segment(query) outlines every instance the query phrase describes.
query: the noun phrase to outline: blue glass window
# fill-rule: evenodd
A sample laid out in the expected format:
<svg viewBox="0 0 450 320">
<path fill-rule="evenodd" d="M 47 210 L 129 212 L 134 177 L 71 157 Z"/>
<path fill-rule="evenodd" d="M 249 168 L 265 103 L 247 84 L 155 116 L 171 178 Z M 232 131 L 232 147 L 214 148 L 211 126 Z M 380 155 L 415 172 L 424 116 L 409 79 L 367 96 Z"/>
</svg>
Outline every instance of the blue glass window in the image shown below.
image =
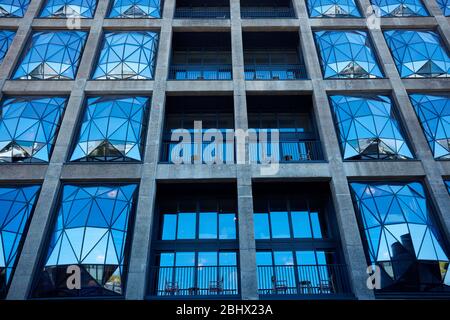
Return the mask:
<svg viewBox="0 0 450 320">
<path fill-rule="evenodd" d="M 4 298 L 6 293 L 17 258 L 19 254 L 20 246 L 22 240 L 22 236 L 30 218 L 40 187 L 38 186 L 17 186 L 15 187 L 0 187 L 0 298 Z"/>
<path fill-rule="evenodd" d="M 0 63 L 2 62 L 14 38 L 15 34 L 16 33 L 12 31 L 2 30 L 0 32 Z"/>
<path fill-rule="evenodd" d="M 433 219 L 431 210 L 423 185 L 417 182 L 409 183 L 351 183 L 351 187 L 355 200 L 355 207 L 364 230 L 367 254 L 371 263 L 379 266 L 381 270 L 381 285 L 383 290 L 396 291 L 435 291 L 441 289 L 450 290 L 450 272 L 448 272 L 449 260 L 441 233 Z"/>
<path fill-rule="evenodd" d="M 91 186 L 64 185 L 61 201 L 48 249 L 44 265 L 34 292 L 35 297 L 88 296 L 123 295 L 123 280 L 127 254 L 125 249 L 128 244 L 128 228 L 131 214 L 134 204 L 134 194 L 137 187 L 134 183 L 129 185 L 113 185 Z M 66 283 L 68 278 L 73 272 L 68 272 L 70 266 L 79 266 L 81 274 L 81 289 L 68 289 Z"/>
<path fill-rule="evenodd" d="M 3 100 L 0 111 L 0 162 L 48 162 L 50 157 L 65 107 L 66 103 L 66 98 L 60 97 L 13 97 Z"/>
<path fill-rule="evenodd" d="M 161 18 L 161 0 L 115 0 L 108 18 Z"/>
<path fill-rule="evenodd" d="M 444 15 L 446 16 L 450 16 L 450 0 L 436 0 L 438 4 L 442 10 Z"/>
<path fill-rule="evenodd" d="M 70 161 L 140 161 L 142 158 L 145 130 L 145 123 L 146 115 L 150 99 L 147 97 L 93 97 L 87 99 L 87 105 L 82 122 L 80 132 L 72 155 Z"/>
<path fill-rule="evenodd" d="M 153 79 L 156 60 L 158 42 L 159 34 L 154 32 L 109 32 L 105 34 L 104 41 L 97 66 L 92 78 L 95 79 L 110 79 L 114 80 L 123 79 Z"/>
<path fill-rule="evenodd" d="M 383 74 L 379 66 L 375 53 L 373 49 L 367 32 L 355 30 L 353 31 L 321 31 L 315 32 L 315 39 L 318 47 L 323 74 L 325 79 L 336 78 L 383 78 Z"/>
<path fill-rule="evenodd" d="M 307 3 L 310 17 L 316 18 L 317 17 L 361 17 L 358 7 L 354 0 L 308 0 Z"/>
<path fill-rule="evenodd" d="M 412 159 L 413 155 L 407 143 L 399 122 L 397 119 L 393 104 L 390 98 L 386 96 L 348 96 L 336 95 L 330 97 L 331 105 L 335 115 L 335 121 L 343 154 L 344 159 L 348 160 L 389 159 Z"/>
<path fill-rule="evenodd" d="M 450 194 L 450 181 L 445 181 L 449 194 Z"/>
<path fill-rule="evenodd" d="M 13 79 L 43 80 L 56 79 L 75 79 L 76 74 L 81 58 L 81 54 L 83 50 L 87 36 L 87 32 L 77 31 L 53 31 L 51 32 L 43 31 L 41 32 L 36 32 L 32 35 L 21 61 L 17 69 L 14 74 Z"/>
<path fill-rule="evenodd" d="M 47 0 L 47 1 L 39 17 L 77 18 L 93 18 L 97 4 L 97 0 Z"/>
<path fill-rule="evenodd" d="M 380 16 L 385 17 L 400 17 L 423 16 L 428 16 L 428 13 L 421 0 L 371 0 L 372 4 L 378 7 Z"/>
<path fill-rule="evenodd" d="M 0 17 L 23 17 L 26 11 L 31 0 L 0 0 Z"/>
<path fill-rule="evenodd" d="M 410 99 L 420 121 L 421 125 L 433 154 L 436 159 L 450 159 L 450 96 L 446 95 L 435 95 L 411 94 Z"/>
<path fill-rule="evenodd" d="M 450 77 L 450 58 L 446 49 L 437 33 L 433 31 L 397 30 L 384 31 L 387 43 L 391 51 L 398 70 L 402 78 L 423 78 L 446 77 Z"/>
</svg>

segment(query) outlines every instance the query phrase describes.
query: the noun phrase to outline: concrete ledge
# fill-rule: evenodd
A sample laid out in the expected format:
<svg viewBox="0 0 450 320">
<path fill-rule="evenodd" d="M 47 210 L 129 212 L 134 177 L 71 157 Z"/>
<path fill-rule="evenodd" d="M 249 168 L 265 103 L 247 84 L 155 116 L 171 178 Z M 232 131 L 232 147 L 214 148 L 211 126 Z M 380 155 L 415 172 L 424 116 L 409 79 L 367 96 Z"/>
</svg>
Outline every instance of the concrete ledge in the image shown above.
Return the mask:
<svg viewBox="0 0 450 320">
<path fill-rule="evenodd" d="M 202 94 L 211 94 L 211 92 L 233 92 L 233 83 L 231 80 L 223 81 L 209 81 L 197 80 L 193 81 L 175 80 L 168 80 L 167 83 L 166 92 L 198 92 Z"/>
<path fill-rule="evenodd" d="M 291 19 L 242 19 L 242 32 L 259 31 L 263 31 L 267 32 L 276 31 L 288 31 L 297 32 L 301 22 L 297 19 L 293 18 Z"/>
<path fill-rule="evenodd" d="M 257 165 L 255 164 L 251 166 L 252 176 L 253 179 L 266 179 L 271 180 L 278 179 L 282 179 L 285 181 L 290 178 L 297 180 L 304 178 L 304 179 L 309 181 L 318 180 L 323 180 L 327 181 L 331 179 L 331 175 L 330 168 L 329 164 L 325 162 L 321 163 L 313 162 L 307 163 L 301 163 L 279 164 L 279 167 L 275 175 L 270 175 L 271 171 L 269 166 Z"/>
<path fill-rule="evenodd" d="M 47 164 L 27 164 L 25 163 L 21 164 L 0 164 L 0 182 L 24 182 L 26 181 L 41 182 L 44 180 L 47 169 Z"/>
<path fill-rule="evenodd" d="M 141 177 L 141 173 L 142 165 L 134 163 L 118 163 L 114 164 L 108 163 L 100 163 L 97 162 L 93 163 L 85 163 L 77 164 L 75 163 L 65 164 L 62 169 L 60 180 L 101 180 L 105 181 L 106 180 L 117 181 L 134 180 L 139 181 Z"/>
<path fill-rule="evenodd" d="M 419 177 L 426 176 L 421 161 L 366 161 L 352 162 L 348 161 L 343 163 L 345 172 L 348 178 L 351 179 L 355 178 L 362 179 L 366 178 L 373 179 L 373 178 L 378 179 L 400 178 L 407 177 Z"/>
<path fill-rule="evenodd" d="M 313 31 L 317 31 L 327 29 L 332 30 L 330 29 L 336 30 L 345 29 L 343 30 L 354 29 L 364 29 L 367 27 L 366 20 L 363 18 L 310 18 L 309 22 Z"/>
<path fill-rule="evenodd" d="M 392 88 L 390 81 L 387 79 L 332 79 L 328 80 L 324 80 L 324 84 L 326 92 L 341 91 L 360 91 L 363 93 L 369 91 L 390 92 Z"/>
<path fill-rule="evenodd" d="M 236 167 L 235 163 L 230 165 L 224 164 L 211 165 L 201 164 L 197 165 L 191 164 L 182 165 L 164 164 L 159 164 L 157 168 L 156 179 L 159 180 L 178 180 L 182 179 L 186 180 L 209 179 L 233 179 L 233 180 L 237 178 Z"/>
<path fill-rule="evenodd" d="M 436 161 L 436 165 L 439 167 L 440 167 L 442 174 L 447 177 L 450 177 L 450 161 Z"/>
<path fill-rule="evenodd" d="M 138 94 L 149 95 L 153 89 L 154 81 L 152 80 L 92 80 L 87 81 L 85 91 L 89 94 L 131 94 L 129 93 Z"/>
<path fill-rule="evenodd" d="M 109 19 L 107 18 L 103 20 L 103 29 L 109 31 L 116 30 L 120 31 L 125 30 L 160 30 L 162 23 L 162 19 Z"/>
<path fill-rule="evenodd" d="M 383 30 L 390 29 L 396 29 L 401 28 L 406 29 L 410 29 L 427 28 L 432 29 L 436 28 L 438 24 L 435 17 L 403 17 L 399 18 L 381 18 L 381 26 Z"/>
<path fill-rule="evenodd" d="M 245 82 L 245 86 L 247 91 L 263 92 L 270 91 L 281 91 L 287 94 L 290 92 L 300 92 L 304 91 L 311 92 L 313 89 L 312 81 L 308 80 L 290 80 L 282 81 L 274 80 L 270 81 L 256 80 L 249 80 Z"/>
<path fill-rule="evenodd" d="M 72 26 L 73 25 L 67 24 L 74 20 L 72 20 L 57 18 L 35 18 L 32 23 L 32 28 L 36 30 L 52 30 L 56 28 L 68 29 L 68 28 Z M 92 26 L 93 20 L 94 19 L 80 19 L 80 27 L 81 29 L 90 30 L 88 29 Z"/>
<path fill-rule="evenodd" d="M 403 84 L 408 91 L 426 91 L 424 90 L 431 91 L 429 90 L 436 91 L 443 91 L 448 92 L 449 85 L 450 81 L 448 78 L 434 78 L 430 79 L 402 79 Z"/>
<path fill-rule="evenodd" d="M 22 20 L 21 18 L 4 18 L 0 19 L 0 26 L 1 28 L 12 29 L 17 29 Z"/>
<path fill-rule="evenodd" d="M 172 22 L 173 31 L 176 32 L 180 31 L 185 32 L 200 32 L 204 31 L 206 32 L 217 31 L 221 32 L 225 31 L 230 32 L 231 28 L 231 24 L 229 19 L 173 19 Z"/>
<path fill-rule="evenodd" d="M 25 91 L 27 95 L 28 94 L 38 94 L 47 95 L 64 94 L 68 95 L 72 92 L 75 82 L 75 81 L 70 80 L 7 80 L 3 88 L 3 93 L 10 95 L 23 95 Z"/>
</svg>

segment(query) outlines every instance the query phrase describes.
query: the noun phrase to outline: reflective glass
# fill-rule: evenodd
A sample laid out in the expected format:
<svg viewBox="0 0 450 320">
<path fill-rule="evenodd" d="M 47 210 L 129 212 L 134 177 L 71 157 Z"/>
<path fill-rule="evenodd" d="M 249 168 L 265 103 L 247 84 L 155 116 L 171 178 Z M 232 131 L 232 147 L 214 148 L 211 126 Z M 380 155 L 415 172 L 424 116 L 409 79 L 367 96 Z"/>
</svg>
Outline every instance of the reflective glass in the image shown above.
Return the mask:
<svg viewBox="0 0 450 320">
<path fill-rule="evenodd" d="M 14 38 L 15 34 L 15 32 L 6 30 L 1 30 L 0 33 L 0 63 L 2 62 Z"/>
<path fill-rule="evenodd" d="M 31 0 L 0 0 L 0 17 L 23 17 L 26 11 Z"/>
<path fill-rule="evenodd" d="M 407 143 L 395 113 L 393 104 L 390 98 L 386 96 L 346 96 L 336 95 L 330 97 L 331 102 L 331 106 L 335 115 L 335 121 L 338 132 L 344 159 L 349 160 L 383 160 L 412 159 L 413 155 Z"/>
<path fill-rule="evenodd" d="M 270 214 L 270 218 L 272 234 L 272 238 L 290 238 L 290 230 L 289 226 L 288 213 L 286 212 L 271 212 Z"/>
<path fill-rule="evenodd" d="M 87 36 L 87 32 L 79 31 L 40 31 L 33 34 L 24 52 L 25 52 L 14 74 L 13 79 L 42 80 L 52 80 L 75 79 L 76 75 Z"/>
<path fill-rule="evenodd" d="M 44 266 L 39 276 L 39 280 L 34 292 L 34 297 L 91 296 L 115 296 L 123 294 L 123 283 L 129 219 L 134 205 L 134 194 L 137 187 L 134 183 L 129 185 L 80 186 L 74 185 L 65 185 L 62 192 L 61 201 L 45 260 Z M 68 278 L 73 272 L 68 272 L 70 266 L 77 266 L 81 275 L 81 289 L 68 289 L 66 283 Z"/>
<path fill-rule="evenodd" d="M 367 32 L 358 30 L 340 31 L 319 31 L 314 33 L 319 53 L 324 79 L 337 78 L 383 78 L 383 74 L 379 65 L 369 37 Z"/>
<path fill-rule="evenodd" d="M 358 7 L 354 0 L 307 0 L 308 9 L 310 17 L 361 17 Z"/>
<path fill-rule="evenodd" d="M 381 268 L 381 284 L 383 289 L 390 290 L 411 290 L 426 291 L 445 287 L 450 290 L 450 274 L 448 270 L 449 260 L 441 233 L 433 219 L 432 213 L 423 184 L 416 182 L 409 183 L 351 183 L 351 187 L 355 200 L 356 209 L 363 227 L 369 256 L 371 263 L 376 264 Z"/>
<path fill-rule="evenodd" d="M 446 16 L 450 16 L 450 0 L 436 0 L 438 4 L 442 10 L 443 14 Z"/>
<path fill-rule="evenodd" d="M 199 238 L 202 239 L 216 239 L 217 237 L 217 224 L 218 220 L 217 213 L 213 212 L 201 212 L 199 215 Z"/>
<path fill-rule="evenodd" d="M 155 32 L 141 32 L 137 31 L 133 32 L 105 32 L 103 46 L 100 53 L 96 69 L 91 79 L 100 80 L 124 80 L 122 79 L 132 80 L 153 79 L 155 66 L 159 34 Z"/>
<path fill-rule="evenodd" d="M 147 97 L 93 97 L 87 99 L 87 106 L 82 121 L 79 135 L 71 157 L 69 161 L 138 161 L 142 160 L 143 147 L 144 141 L 146 115 L 150 99 Z"/>
<path fill-rule="evenodd" d="M 163 217 L 162 233 L 161 238 L 163 240 L 175 240 L 176 238 L 177 219 L 177 215 L 175 214 L 164 214 Z"/>
<path fill-rule="evenodd" d="M 31 216 L 34 205 L 36 201 L 40 186 L 22 186 L 10 187 L 4 186 L 0 188 L 0 299 L 5 298 L 7 288 L 10 282 L 11 278 L 19 252 L 23 234 Z"/>
<path fill-rule="evenodd" d="M 441 40 L 437 32 L 424 30 L 390 30 L 384 32 L 385 37 L 392 54 L 399 73 L 402 78 L 425 78 L 450 77 L 450 58 L 447 50 Z"/>
<path fill-rule="evenodd" d="M 50 17 L 61 18 L 93 18 L 97 4 L 97 0 L 47 0 L 47 1 L 39 17 L 52 18 Z"/>
<path fill-rule="evenodd" d="M 65 107 L 67 99 L 62 97 L 30 97 L 14 97 L 3 99 L 0 109 L 0 162 L 48 162 L 50 157 Z"/>
<path fill-rule="evenodd" d="M 178 231 L 177 238 L 182 240 L 183 239 L 195 239 L 196 235 L 196 213 L 179 213 L 178 218 Z"/>
<path fill-rule="evenodd" d="M 428 13 L 421 0 L 371 0 L 372 4 L 379 9 L 379 15 L 382 17 L 401 17 L 424 16 L 428 16 Z"/>
<path fill-rule="evenodd" d="M 161 0 L 114 0 L 109 16 L 109 18 L 161 18 Z"/>
<path fill-rule="evenodd" d="M 269 215 L 266 213 L 255 213 L 254 217 L 255 231 L 255 239 L 269 239 L 270 237 L 269 222 Z"/>
<path fill-rule="evenodd" d="M 293 229 L 293 234 L 295 238 L 312 238 L 311 226 L 310 225 L 309 214 L 306 210 L 306 212 L 296 212 L 294 211 L 291 213 Z"/>
<path fill-rule="evenodd" d="M 235 214 L 219 214 L 219 239 L 236 239 L 236 221 Z"/>
<path fill-rule="evenodd" d="M 410 97 L 412 104 L 415 110 L 435 159 L 450 159 L 450 95 L 435 95 L 415 94 L 411 94 Z"/>
<path fill-rule="evenodd" d="M 450 195 L 450 181 L 447 181 L 445 182 L 449 193 Z"/>
</svg>

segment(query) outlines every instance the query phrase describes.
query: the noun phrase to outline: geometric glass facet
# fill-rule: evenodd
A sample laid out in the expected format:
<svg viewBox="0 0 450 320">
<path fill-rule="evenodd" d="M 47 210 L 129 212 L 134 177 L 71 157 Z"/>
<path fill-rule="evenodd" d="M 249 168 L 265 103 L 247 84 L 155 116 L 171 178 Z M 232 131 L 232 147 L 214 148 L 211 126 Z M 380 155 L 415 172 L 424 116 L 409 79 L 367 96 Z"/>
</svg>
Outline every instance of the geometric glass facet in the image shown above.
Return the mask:
<svg viewBox="0 0 450 320">
<path fill-rule="evenodd" d="M 383 74 L 379 66 L 367 32 L 358 30 L 340 31 L 333 31 L 319 31 L 314 33 L 320 57 L 323 74 L 325 79 L 340 78 L 344 79 L 351 78 L 383 78 Z"/>
<path fill-rule="evenodd" d="M 97 80 L 102 79 L 114 80 L 127 79 L 153 79 L 155 65 L 159 34 L 154 32 L 134 32 L 109 32 L 105 33 L 104 42 L 95 71 L 92 78 Z"/>
<path fill-rule="evenodd" d="M 381 289 L 393 291 L 433 291 L 450 289 L 449 259 L 441 233 L 433 218 L 423 185 L 419 182 L 401 183 L 350 183 L 355 202 L 355 207 L 364 232 L 367 254 L 371 263 L 379 266 L 381 273 Z"/>
<path fill-rule="evenodd" d="M 138 161 L 142 160 L 142 155 L 145 130 L 145 123 L 146 115 L 150 99 L 147 97 L 107 97 L 96 97 L 88 98 L 87 105 L 82 122 L 80 132 L 73 152 L 70 161 L 98 161 L 105 162 Z"/>
<path fill-rule="evenodd" d="M 445 183 L 447 187 L 447 189 L 450 195 L 450 181 L 445 181 Z"/>
<path fill-rule="evenodd" d="M 381 17 L 404 17 L 423 16 L 427 16 L 429 15 L 421 0 L 371 0 L 373 6 L 375 6 L 379 9 L 379 13 Z"/>
<path fill-rule="evenodd" d="M 87 33 L 82 31 L 40 31 L 33 34 L 24 52 L 25 52 L 14 74 L 13 79 L 44 80 L 56 79 L 60 80 L 65 79 L 75 79 L 76 74 L 87 35 Z"/>
<path fill-rule="evenodd" d="M 26 11 L 31 0 L 0 0 L 0 17 L 23 17 Z"/>
<path fill-rule="evenodd" d="M 393 104 L 390 98 L 386 96 L 352 96 L 334 95 L 330 97 L 331 102 L 331 106 L 335 116 L 336 127 L 338 131 L 343 156 L 345 160 L 385 160 L 414 159 L 413 155 L 407 143 L 400 124 L 397 119 Z"/>
<path fill-rule="evenodd" d="M 94 14 L 97 4 L 97 0 L 48 0 L 44 7 L 39 17 L 46 18 L 93 18 Z"/>
<path fill-rule="evenodd" d="M 444 16 L 450 16 L 450 0 L 436 0 L 438 4 L 442 10 Z"/>
<path fill-rule="evenodd" d="M 123 294 L 124 269 L 126 264 L 126 250 L 128 239 L 128 229 L 131 213 L 134 206 L 134 196 L 137 185 L 130 184 L 128 185 L 90 185 L 86 186 L 72 185 L 64 185 L 62 193 L 61 201 L 49 244 L 44 265 L 34 292 L 34 297 L 89 296 L 117 296 Z M 68 273 L 70 267 L 78 268 L 81 280 L 80 289 L 67 287 L 68 278 L 73 271 Z"/>
<path fill-rule="evenodd" d="M 308 0 L 307 4 L 310 17 L 314 18 L 323 17 L 361 17 L 358 7 L 355 2 L 355 0 Z"/>
<path fill-rule="evenodd" d="M 436 32 L 427 30 L 390 30 L 384 32 L 385 37 L 392 54 L 399 73 L 402 78 L 425 78 L 450 77 L 450 58 L 446 49 L 439 36 Z"/>
<path fill-rule="evenodd" d="M 433 153 L 435 159 L 446 160 L 450 159 L 450 96 L 448 95 L 411 94 L 410 98 L 430 147 Z"/>
<path fill-rule="evenodd" d="M 15 32 L 6 30 L 1 30 L 0 33 L 0 63 L 2 62 L 8 50 L 8 49 L 12 42 L 14 38 L 15 34 Z"/>
<path fill-rule="evenodd" d="M 109 18 L 161 18 L 161 0 L 114 0 L 112 8 L 109 15 Z"/>
<path fill-rule="evenodd" d="M 50 157 L 65 107 L 67 99 L 62 97 L 40 97 L 30 96 L 28 97 L 13 97 L 3 100 L 0 107 L 0 162 L 48 162 Z"/>
<path fill-rule="evenodd" d="M 40 186 L 18 186 L 12 187 L 4 186 L 0 187 L 0 298 L 4 298 L 18 257 L 22 240 L 22 236 L 31 216 Z"/>
</svg>

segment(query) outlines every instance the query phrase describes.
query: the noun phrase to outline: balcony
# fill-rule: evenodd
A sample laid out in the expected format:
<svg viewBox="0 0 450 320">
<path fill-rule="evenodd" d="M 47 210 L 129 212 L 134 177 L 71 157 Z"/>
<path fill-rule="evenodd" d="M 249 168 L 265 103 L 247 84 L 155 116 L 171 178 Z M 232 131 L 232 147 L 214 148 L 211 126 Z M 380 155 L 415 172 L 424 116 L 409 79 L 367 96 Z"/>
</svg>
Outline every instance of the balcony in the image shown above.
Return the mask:
<svg viewBox="0 0 450 320">
<path fill-rule="evenodd" d="M 295 18 L 295 12 L 293 8 L 290 0 L 280 0 L 276 1 L 270 0 L 241 0 L 241 17 L 246 19 L 249 18 L 251 19 L 256 18 Z"/>
<path fill-rule="evenodd" d="M 295 80 L 306 79 L 306 69 L 304 65 L 296 64 L 272 64 L 268 65 L 260 64 L 251 65 L 245 64 L 245 80 Z"/>
<path fill-rule="evenodd" d="M 320 140 L 302 141 L 290 141 L 282 140 L 278 143 L 274 142 L 265 144 L 263 143 L 249 143 L 250 162 L 255 163 L 264 163 L 266 158 L 270 157 L 272 163 L 276 160 L 281 163 L 293 163 L 298 162 L 319 161 L 323 160 L 323 155 Z"/>
<path fill-rule="evenodd" d="M 230 19 L 230 9 L 226 7 L 179 7 L 181 8 L 176 8 L 174 17 L 177 19 Z"/>
<path fill-rule="evenodd" d="M 228 143 L 224 142 L 217 150 L 211 150 L 215 144 L 209 142 L 201 144 L 201 150 L 200 148 L 200 144 L 196 143 L 173 142 L 168 139 L 163 141 L 162 146 L 161 163 L 179 163 L 180 159 L 183 159 L 184 164 L 189 164 L 200 163 L 204 164 L 219 163 L 235 163 L 235 156 L 234 143 Z M 183 154 L 182 150 L 188 154 Z"/>
<path fill-rule="evenodd" d="M 220 65 L 208 64 L 203 65 L 199 64 L 172 64 L 169 69 L 169 80 L 232 80 L 232 64 L 224 64 Z"/>
<path fill-rule="evenodd" d="M 346 265 L 334 264 L 330 265 L 279 265 L 275 266 L 271 265 L 257 266 L 258 278 L 258 293 L 263 296 L 284 295 L 292 295 L 303 296 L 307 295 L 326 296 L 349 295 L 351 291 L 346 276 Z"/>
<path fill-rule="evenodd" d="M 238 266 L 201 266 L 171 267 L 155 266 L 150 269 L 150 295 L 154 296 L 171 298 L 178 297 L 183 298 L 205 296 L 210 296 L 214 297 L 221 296 L 236 296 L 239 294 L 238 283 Z"/>
</svg>

